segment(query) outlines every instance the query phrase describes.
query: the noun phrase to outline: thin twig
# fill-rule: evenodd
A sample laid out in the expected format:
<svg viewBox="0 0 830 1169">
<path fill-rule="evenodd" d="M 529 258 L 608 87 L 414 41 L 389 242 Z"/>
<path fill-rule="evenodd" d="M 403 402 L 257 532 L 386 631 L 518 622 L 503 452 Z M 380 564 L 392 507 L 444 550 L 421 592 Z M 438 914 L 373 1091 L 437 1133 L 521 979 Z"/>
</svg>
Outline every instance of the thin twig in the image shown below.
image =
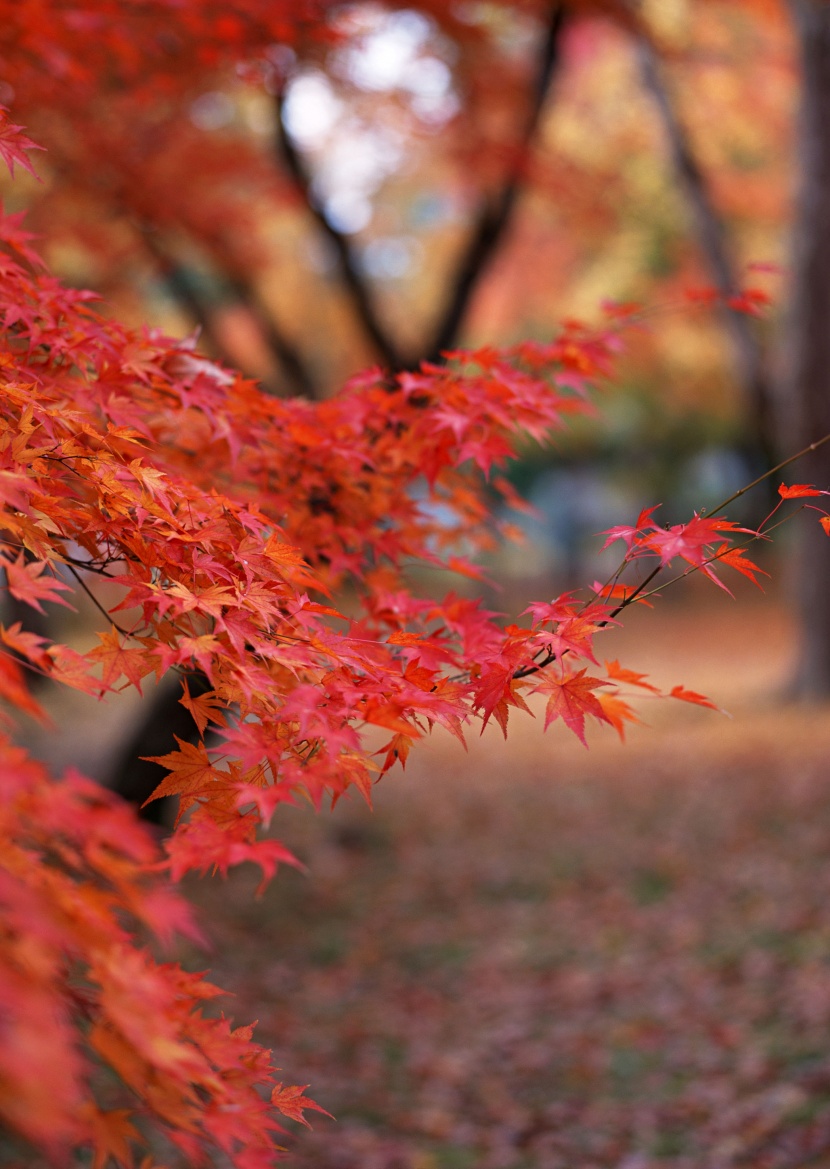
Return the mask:
<svg viewBox="0 0 830 1169">
<path fill-rule="evenodd" d="M 716 515 L 729 505 L 754 487 L 774 475 L 779 471 L 825 445 L 830 439 L 830 432 L 821 438 L 813 442 L 795 454 L 783 460 L 745 486 L 735 492 L 708 514 L 712 516 Z"/>
<path fill-rule="evenodd" d="M 81 587 L 96 607 L 107 619 L 113 627 L 123 636 L 133 638 L 135 635 L 121 627 L 119 624 L 114 621 L 111 615 L 105 607 L 100 603 L 81 576 L 77 570 L 72 564 L 67 562 L 66 566 Z"/>
</svg>

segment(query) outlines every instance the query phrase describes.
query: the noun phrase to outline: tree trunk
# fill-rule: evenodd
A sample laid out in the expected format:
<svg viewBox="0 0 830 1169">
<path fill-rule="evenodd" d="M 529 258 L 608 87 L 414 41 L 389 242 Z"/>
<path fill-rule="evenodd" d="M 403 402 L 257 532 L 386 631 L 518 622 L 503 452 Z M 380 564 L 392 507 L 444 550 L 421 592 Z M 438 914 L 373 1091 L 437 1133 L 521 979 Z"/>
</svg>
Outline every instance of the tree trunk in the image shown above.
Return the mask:
<svg viewBox="0 0 830 1169">
<path fill-rule="evenodd" d="M 177 797 L 163 797 L 143 806 L 165 777 L 164 768 L 141 757 L 163 755 L 176 749 L 175 738 L 193 743 L 198 740 L 197 727 L 191 714 L 179 701 L 182 691 L 179 679 L 166 678 L 146 701 L 139 723 L 128 740 L 119 750 L 105 785 L 138 807 L 142 820 L 162 826 L 172 825 L 178 801 Z M 188 676 L 189 692 L 196 697 L 208 691 L 210 686 L 203 674 L 194 672 Z"/>
<path fill-rule="evenodd" d="M 679 115 L 662 62 L 650 40 L 640 35 L 635 44 L 641 75 L 661 121 L 677 183 L 688 207 L 696 240 L 715 287 L 723 299 L 722 316 L 730 341 L 734 368 L 743 401 L 745 417 L 743 452 L 754 474 L 769 470 L 783 455 L 776 441 L 773 391 L 755 321 L 745 314 L 729 307 L 728 300 L 740 291 L 741 280 L 734 261 L 726 227 L 714 201 L 708 180 L 697 159 L 688 134 Z"/>
<path fill-rule="evenodd" d="M 801 59 L 802 92 L 798 143 L 800 175 L 793 244 L 791 300 L 787 330 L 786 383 L 782 399 L 781 426 L 790 448 L 796 451 L 830 432 L 830 5 L 824 0 L 791 0 Z M 806 511 L 799 519 L 796 585 L 802 640 L 796 687 L 800 697 L 817 698 L 830 695 L 830 541 L 819 528 L 814 511 Z M 825 446 L 806 457 L 798 466 L 797 479 L 830 488 L 830 448 Z"/>
</svg>

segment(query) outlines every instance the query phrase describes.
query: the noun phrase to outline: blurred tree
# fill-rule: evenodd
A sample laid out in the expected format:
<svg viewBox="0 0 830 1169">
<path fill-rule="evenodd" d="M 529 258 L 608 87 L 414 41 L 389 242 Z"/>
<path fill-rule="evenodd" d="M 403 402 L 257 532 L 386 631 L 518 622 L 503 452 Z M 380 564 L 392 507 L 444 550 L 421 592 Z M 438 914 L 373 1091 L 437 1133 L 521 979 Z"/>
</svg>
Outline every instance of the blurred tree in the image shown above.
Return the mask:
<svg viewBox="0 0 830 1169">
<path fill-rule="evenodd" d="M 788 441 L 813 442 L 830 422 L 830 5 L 814 0 L 793 0 L 791 5 L 798 38 L 802 92 L 799 125 L 799 180 L 794 237 L 791 301 L 788 308 L 787 382 L 782 400 L 781 422 Z M 820 575 L 830 567 L 830 549 L 823 542 L 812 548 L 802 525 L 798 560 L 795 577 L 803 634 L 797 687 L 804 696 L 814 698 L 830 695 L 830 601 Z M 805 478 L 818 483 L 829 473 L 830 461 L 823 448 L 805 458 Z"/>
</svg>

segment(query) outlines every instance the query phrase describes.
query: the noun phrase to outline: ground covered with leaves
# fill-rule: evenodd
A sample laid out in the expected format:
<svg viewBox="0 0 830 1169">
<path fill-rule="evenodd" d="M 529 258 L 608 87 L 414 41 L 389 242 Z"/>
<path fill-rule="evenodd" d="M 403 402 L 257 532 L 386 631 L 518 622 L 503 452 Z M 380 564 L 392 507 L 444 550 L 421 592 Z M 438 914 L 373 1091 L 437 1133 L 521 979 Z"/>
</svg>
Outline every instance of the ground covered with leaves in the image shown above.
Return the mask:
<svg viewBox="0 0 830 1169">
<path fill-rule="evenodd" d="M 504 744 L 488 732 L 468 753 L 437 737 L 412 757 L 405 776 L 390 774 L 378 789 L 375 810 L 345 801 L 330 816 L 289 809 L 283 835 L 308 865 L 307 874 L 283 871 L 261 901 L 251 898 L 256 879 L 243 873 L 218 892 L 215 882 L 193 885 L 217 946 L 212 975 L 239 995 L 230 1011 L 260 1020 L 259 1039 L 271 1045 L 288 1078 L 311 1081 L 311 1094 L 337 1117 L 289 1138 L 297 1169 L 618 1169 L 830 1166 L 830 711 L 788 708 L 780 700 L 792 653 L 787 620 L 776 606 L 742 606 L 663 609 L 608 644 L 613 656 L 626 637 L 626 660 L 653 671 L 658 681 L 703 687 L 735 717 L 655 702 L 623 748 L 609 735 L 595 736 L 590 749 L 527 722 Z"/>
</svg>

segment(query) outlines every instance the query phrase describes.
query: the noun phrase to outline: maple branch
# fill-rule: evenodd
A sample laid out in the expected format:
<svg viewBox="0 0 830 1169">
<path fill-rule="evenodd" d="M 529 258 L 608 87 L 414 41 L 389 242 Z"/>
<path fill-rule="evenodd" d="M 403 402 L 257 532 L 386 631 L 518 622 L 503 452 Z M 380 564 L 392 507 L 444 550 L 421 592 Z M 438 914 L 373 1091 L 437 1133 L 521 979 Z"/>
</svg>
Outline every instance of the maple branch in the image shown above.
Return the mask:
<svg viewBox="0 0 830 1169">
<path fill-rule="evenodd" d="M 658 563 L 645 577 L 606 617 L 597 623 L 599 628 L 604 628 L 625 609 L 635 602 L 656 594 L 727 555 L 733 549 L 746 547 L 792 519 L 803 507 L 783 518 L 764 532 L 760 531 L 761 524 L 758 531 L 752 533 L 749 538 L 733 545 L 728 545 L 700 563 L 692 565 L 654 590 L 647 587 L 669 565 Z M 723 511 L 728 505 L 781 470 L 830 442 L 830 432 L 795 454 L 782 461 L 734 493 L 715 507 L 709 514 L 711 518 Z M 538 661 L 514 671 L 512 678 L 516 680 L 527 677 L 543 670 L 569 652 L 567 648 L 561 655 L 550 650 Z M 625 556 L 612 575 L 610 581 L 617 580 L 627 565 L 633 561 Z M 779 504 L 767 518 L 769 520 Z"/>
<path fill-rule="evenodd" d="M 198 292 L 192 280 L 188 277 L 186 269 L 172 257 L 159 241 L 156 230 L 151 226 L 145 226 L 138 233 L 145 249 L 152 258 L 163 279 L 166 286 L 171 295 L 198 327 L 205 339 L 225 363 L 232 364 L 231 356 L 226 353 L 222 344 L 213 327 L 212 315 L 206 300 Z"/>
<path fill-rule="evenodd" d="M 300 152 L 285 123 L 284 110 L 284 90 L 280 90 L 275 97 L 276 106 L 277 148 L 280 157 L 312 216 L 332 244 L 338 261 L 342 278 L 363 328 L 383 362 L 392 370 L 402 370 L 410 364 L 379 317 L 371 291 L 361 272 L 351 244 L 346 235 L 331 222 L 322 203 L 314 193 L 312 179 Z"/>
<path fill-rule="evenodd" d="M 126 562 L 126 557 L 108 558 L 104 564 L 97 564 L 93 561 L 86 561 L 67 555 L 65 555 L 65 563 L 69 566 L 74 565 L 80 569 L 94 573 L 103 577 L 108 580 L 118 580 L 118 574 L 112 574 L 107 571 L 107 567 L 113 563 Z"/>
<path fill-rule="evenodd" d="M 804 504 L 788 515 L 784 516 L 764 532 L 760 530 L 754 532 L 747 538 L 732 545 L 727 545 L 698 564 L 691 565 L 682 572 L 668 580 L 659 586 L 644 593 L 640 591 L 640 599 L 660 594 L 663 590 L 714 563 L 728 555 L 730 551 L 743 549 L 748 547 L 757 540 L 767 538 L 768 533 L 773 531 L 791 520 L 808 506 Z"/>
<path fill-rule="evenodd" d="M 659 56 L 647 35 L 641 33 L 635 37 L 635 50 L 644 86 L 650 94 L 662 123 L 674 170 L 691 212 L 699 245 L 707 263 L 714 283 L 723 301 L 722 314 L 731 340 L 739 379 L 750 413 L 752 437 L 766 464 L 771 464 L 776 455 L 772 393 L 765 369 L 762 349 L 746 314 L 729 307 L 728 300 L 741 292 L 723 221 L 716 207 L 707 181 L 676 108 Z"/>
<path fill-rule="evenodd" d="M 546 31 L 540 47 L 536 77 L 526 118 L 510 167 L 501 188 L 495 195 L 484 198 L 468 241 L 458 261 L 454 278 L 432 338 L 427 347 L 426 360 L 438 363 L 443 351 L 453 347 L 469 310 L 473 295 L 494 255 L 512 223 L 521 192 L 527 157 L 539 129 L 544 108 L 559 59 L 560 42 L 566 16 L 566 4 L 554 4 L 551 9 Z"/>
<path fill-rule="evenodd" d="M 725 548 L 700 564 L 692 566 L 657 589 L 643 592 L 651 582 L 666 565 L 657 565 L 648 575 L 621 603 L 610 615 L 611 620 L 637 599 L 653 595 L 669 585 L 685 578 L 706 565 L 727 555 L 731 547 L 740 548 L 747 547 L 756 540 L 765 538 L 769 532 L 773 531 L 792 518 L 797 512 L 783 518 L 764 532 L 760 530 L 780 505 L 780 501 L 767 518 L 747 540 Z M 756 486 L 768 479 L 782 469 L 822 446 L 830 440 L 830 433 L 782 461 L 760 476 L 734 493 L 711 511 L 710 516 L 716 515 L 737 499 Z M 613 576 L 618 577 L 628 561 L 624 559 Z"/>
<path fill-rule="evenodd" d="M 636 600 L 663 569 L 666 565 L 658 564 L 644 579 L 640 584 L 635 587 L 609 615 L 607 620 L 611 621 L 621 612 Z M 623 561 L 623 566 L 627 562 Z"/>
<path fill-rule="evenodd" d="M 724 500 L 709 512 L 710 517 L 717 515 L 733 502 L 787 466 L 799 460 L 830 441 L 830 432 L 795 454 L 783 460 Z M 656 566 L 647 576 L 620 604 L 609 616 L 610 621 L 639 597 L 652 595 L 661 590 L 657 589 L 644 593 L 644 591 L 651 582 L 666 566 L 661 564 Z M 749 539 L 733 546 L 739 548 L 749 546 L 754 540 L 765 537 L 767 532 L 761 533 L 760 528 Z M 702 566 L 694 565 L 661 587 L 662 588 L 691 574 Z M 766 531 L 773 531 L 783 523 L 792 518 L 791 515 L 784 518 Z M 728 548 L 703 563 L 707 564 L 715 559 L 719 559 L 728 552 Z M 613 576 L 618 577 L 626 563 L 625 558 Z"/>
</svg>

